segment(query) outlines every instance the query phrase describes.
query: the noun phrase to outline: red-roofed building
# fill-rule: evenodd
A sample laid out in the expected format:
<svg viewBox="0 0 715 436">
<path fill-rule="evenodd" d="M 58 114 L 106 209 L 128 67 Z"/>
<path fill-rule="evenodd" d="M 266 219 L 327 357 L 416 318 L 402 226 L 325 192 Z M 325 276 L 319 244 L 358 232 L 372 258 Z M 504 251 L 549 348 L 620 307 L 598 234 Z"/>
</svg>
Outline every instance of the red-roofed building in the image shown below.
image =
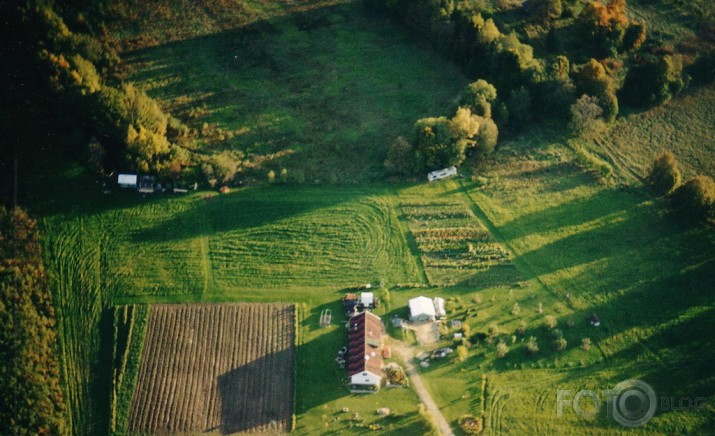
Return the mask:
<svg viewBox="0 0 715 436">
<path fill-rule="evenodd" d="M 380 317 L 370 312 L 363 312 L 352 316 L 348 322 L 348 346 L 346 364 L 350 381 L 351 393 L 373 393 L 378 391 L 382 382 L 382 356 L 380 350 L 383 327 Z"/>
</svg>

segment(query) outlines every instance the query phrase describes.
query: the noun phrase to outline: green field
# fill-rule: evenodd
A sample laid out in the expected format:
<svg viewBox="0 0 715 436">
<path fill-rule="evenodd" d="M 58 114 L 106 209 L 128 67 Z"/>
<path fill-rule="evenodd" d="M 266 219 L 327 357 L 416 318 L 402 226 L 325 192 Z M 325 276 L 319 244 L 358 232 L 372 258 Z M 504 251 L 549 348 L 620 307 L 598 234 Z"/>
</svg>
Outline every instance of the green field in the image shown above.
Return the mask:
<svg viewBox="0 0 715 436">
<path fill-rule="evenodd" d="M 421 371 L 433 397 L 458 435 L 456 421 L 462 414 L 484 415 L 488 434 L 613 434 L 624 429 L 603 415 L 590 422 L 572 413 L 556 417 L 556 389 L 607 389 L 628 378 L 647 380 L 661 397 L 706 397 L 704 410 L 659 411 L 651 422 L 637 430 L 644 434 L 703 434 L 715 428 L 712 331 L 715 312 L 715 239 L 711 229 L 684 227 L 637 180 L 660 149 L 673 148 L 688 175 L 713 172 L 713 87 L 694 90 L 665 106 L 620 118 L 609 135 L 589 145 L 592 152 L 613 165 L 617 179 L 605 182 L 579 166 L 561 131 L 535 129 L 501 143 L 495 154 L 460 177 L 444 182 L 384 182 L 381 165 L 391 140 L 410 129 L 417 118 L 444 113 L 467 81 L 457 70 L 388 21 L 364 15 L 358 2 L 217 2 L 199 8 L 191 2 L 176 2 L 175 7 L 135 9 L 113 30 L 126 50 L 127 76 L 200 133 L 197 152 L 238 151 L 254 157 L 244 185 L 225 195 L 203 190 L 183 196 L 118 191 L 102 196 L 93 177 L 73 165 L 48 175 L 32 209 L 42 224 L 44 253 L 58 317 L 63 384 L 73 434 L 103 434 L 110 425 L 113 398 L 117 398 L 119 421 L 127 411 L 141 332 L 132 333 L 128 345 L 117 339 L 130 323 L 116 305 L 138 304 L 138 325 L 143 325 L 145 302 L 253 301 L 298 303 L 296 434 L 365 434 L 372 423 L 393 434 L 424 434 L 428 428 L 417 410 L 418 398 L 412 390 L 386 390 L 374 396 L 349 395 L 333 355 L 345 343 L 339 300 L 347 288 L 372 283 L 383 298 L 391 296 L 378 312 L 386 318 L 406 315 L 407 299 L 420 295 L 446 297 L 449 318 L 462 320 L 471 327 L 471 350 L 465 363 L 447 359 Z M 270 184 L 250 179 L 281 168 L 304 174 L 304 183 Z M 510 352 L 501 360 L 485 338 L 488 324 L 496 324 Z M 569 345 L 556 352 L 542 321 L 552 314 Z M 332 326 L 321 329 L 317 317 L 326 307 L 336 315 Z M 523 351 L 528 337 L 537 337 L 541 352 L 528 358 Z M 127 378 L 120 383 L 118 398 L 110 395 L 117 381 L 113 368 L 126 366 Z M 585 322 L 594 312 L 603 324 L 596 330 Z M 394 416 L 379 418 L 374 409 L 390 406 Z M 593 340 L 589 351 L 579 348 L 583 337 Z M 527 323 L 525 335 L 515 332 L 521 320 Z"/>
</svg>

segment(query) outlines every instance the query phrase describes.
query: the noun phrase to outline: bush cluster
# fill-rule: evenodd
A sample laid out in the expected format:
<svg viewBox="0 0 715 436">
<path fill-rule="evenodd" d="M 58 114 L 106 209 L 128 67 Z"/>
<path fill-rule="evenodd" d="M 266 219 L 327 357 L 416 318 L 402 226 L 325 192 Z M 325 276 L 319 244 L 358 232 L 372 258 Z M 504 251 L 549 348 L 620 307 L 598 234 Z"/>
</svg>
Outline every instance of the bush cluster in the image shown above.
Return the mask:
<svg viewBox="0 0 715 436">
<path fill-rule="evenodd" d="M 682 176 L 675 156 L 670 151 L 665 151 L 655 159 L 647 176 L 646 181 L 658 195 L 667 195 L 670 200 L 670 204 L 674 212 L 685 221 L 696 223 L 706 222 L 715 218 L 715 183 L 711 177 L 700 175 L 693 177 L 681 184 Z"/>
<path fill-rule="evenodd" d="M 59 381 L 59 368 L 54 310 L 41 257 L 39 234 L 36 221 L 30 218 L 24 210 L 17 208 L 10 210 L 0 207 L 0 344 L 0 434 L 65 434 L 65 408 Z"/>
</svg>

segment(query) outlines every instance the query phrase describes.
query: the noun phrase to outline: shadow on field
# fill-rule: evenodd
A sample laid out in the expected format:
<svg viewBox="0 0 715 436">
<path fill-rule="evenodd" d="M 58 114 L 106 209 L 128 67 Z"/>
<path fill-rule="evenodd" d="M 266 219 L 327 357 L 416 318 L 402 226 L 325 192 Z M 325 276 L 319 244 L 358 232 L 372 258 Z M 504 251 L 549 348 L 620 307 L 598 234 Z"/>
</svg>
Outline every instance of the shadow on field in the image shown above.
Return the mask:
<svg viewBox="0 0 715 436">
<path fill-rule="evenodd" d="M 506 234 L 514 234 L 511 229 L 517 230 L 520 237 L 525 237 L 530 235 L 559 230 L 560 228 L 581 225 L 608 215 L 617 213 L 633 206 L 634 197 L 620 190 L 610 189 L 604 189 L 589 197 L 583 198 L 546 209 L 526 214 L 506 223 L 501 226 Z M 640 200 L 648 198 L 641 194 L 637 194 Z"/>
<path fill-rule="evenodd" d="M 313 309 L 310 316 L 303 321 L 303 326 L 311 326 L 306 341 L 297 347 L 296 354 L 298 371 L 296 382 L 297 391 L 296 396 L 296 414 L 302 414 L 313 408 L 327 403 L 350 394 L 346 386 L 346 370 L 340 368 L 335 359 L 339 349 L 347 344 L 347 332 L 344 326 L 345 320 L 340 306 L 336 303 L 329 303 Z M 333 310 L 333 319 L 330 327 L 319 328 L 319 319 L 321 311 L 326 308 Z"/>
<path fill-rule="evenodd" d="M 288 349 L 261 358 L 223 374 L 218 377 L 218 386 L 220 402 L 220 433 L 225 434 L 253 431 L 273 432 L 291 429 L 294 366 L 292 350 Z M 211 432 L 217 429 L 206 429 Z"/>
<path fill-rule="evenodd" d="M 360 191 L 348 189 L 338 191 L 321 191 L 305 187 L 283 186 L 271 186 L 273 187 L 245 189 L 226 195 L 217 195 L 203 200 L 197 199 L 189 210 L 150 229 L 137 233 L 133 236 L 134 242 L 143 242 L 147 241 L 160 242 L 193 238 L 203 236 L 208 236 L 227 231 L 256 228 L 282 220 L 316 211 L 359 198 L 363 195 Z"/>
</svg>

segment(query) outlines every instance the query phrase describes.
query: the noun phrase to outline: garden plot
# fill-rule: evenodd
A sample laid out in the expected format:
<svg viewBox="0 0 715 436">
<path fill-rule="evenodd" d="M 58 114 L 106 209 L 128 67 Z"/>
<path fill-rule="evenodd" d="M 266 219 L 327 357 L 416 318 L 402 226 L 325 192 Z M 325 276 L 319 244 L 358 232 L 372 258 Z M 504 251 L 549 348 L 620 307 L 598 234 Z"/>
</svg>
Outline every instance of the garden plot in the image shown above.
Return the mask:
<svg viewBox="0 0 715 436">
<path fill-rule="evenodd" d="M 402 216 L 406 221 L 420 255 L 425 272 L 430 284 L 435 285 L 449 285 L 490 286 L 511 284 L 519 280 L 519 275 L 511 262 L 509 252 L 496 242 L 487 229 L 483 227 L 468 207 L 462 202 L 452 201 L 450 202 L 402 202 L 401 207 Z"/>
</svg>

